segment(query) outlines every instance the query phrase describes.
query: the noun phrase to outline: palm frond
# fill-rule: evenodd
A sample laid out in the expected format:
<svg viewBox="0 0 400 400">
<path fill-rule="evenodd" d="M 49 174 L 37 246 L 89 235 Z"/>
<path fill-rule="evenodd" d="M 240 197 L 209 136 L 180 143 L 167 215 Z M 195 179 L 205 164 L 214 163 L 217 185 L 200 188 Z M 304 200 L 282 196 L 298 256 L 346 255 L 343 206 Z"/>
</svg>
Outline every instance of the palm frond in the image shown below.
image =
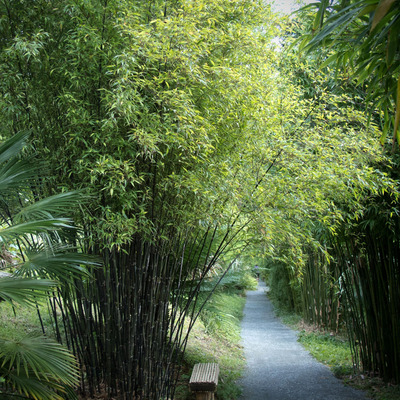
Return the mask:
<svg viewBox="0 0 400 400">
<path fill-rule="evenodd" d="M 29 133 L 25 131 L 22 131 L 13 136 L 0 145 L 0 164 L 4 163 L 18 155 L 24 146 L 27 139 L 29 135 Z"/>
<path fill-rule="evenodd" d="M 16 276 L 27 277 L 35 277 L 37 276 L 44 277 L 61 282 L 69 281 L 75 278 L 90 278 L 91 275 L 87 267 L 97 265 L 99 265 L 98 259 L 89 255 L 75 252 L 71 252 L 72 248 L 60 247 L 54 247 L 55 252 L 51 253 L 43 251 L 31 252 L 26 253 L 27 261 L 19 265 L 15 274 Z"/>
<path fill-rule="evenodd" d="M 38 169 L 38 165 L 34 165 L 26 160 L 22 160 L 14 159 L 4 164 L 0 168 L 0 193 L 3 195 L 22 188 L 22 187 L 27 185 L 33 178 L 37 176 Z"/>
<path fill-rule="evenodd" d="M 47 297 L 47 292 L 55 287 L 55 282 L 49 280 L 41 279 L 18 278 L 12 277 L 7 277 L 5 278 L 0 278 L 0 299 L 7 301 L 11 303 L 15 302 L 20 304 L 29 305 L 34 305 L 38 299 L 45 298 Z"/>
<path fill-rule="evenodd" d="M 79 201 L 83 200 L 82 192 L 70 192 L 62 193 L 45 198 L 23 208 L 15 217 L 15 221 L 20 222 L 28 220 L 32 220 L 49 219 L 65 214 L 66 210 L 70 210 Z"/>
<path fill-rule="evenodd" d="M 11 277 L 0 278 L 0 301 L 34 306 L 38 301 L 48 297 L 48 293 L 61 283 L 69 283 L 74 279 L 90 277 L 86 267 L 93 262 L 93 258 L 72 252 L 72 247 L 59 245 L 62 229 L 74 229 L 70 219 L 60 217 L 76 203 L 80 195 L 78 192 L 56 195 L 29 205 L 34 197 L 32 187 L 38 174 L 38 166 L 17 157 L 28 135 L 21 132 L 0 145 L 0 203 L 2 224 L 8 227 L 0 227 L 0 242 L 18 242 L 25 261 L 17 267 L 17 272 Z M 30 336 L 22 339 L 0 338 L 0 397 L 7 395 L 39 400 L 60 400 L 64 398 L 58 393 L 67 393 L 69 399 L 74 399 L 73 388 L 79 384 L 77 363 L 69 351 L 59 344 L 43 336 L 37 337 Z"/>
<path fill-rule="evenodd" d="M 0 369 L 7 382 L 12 385 L 14 389 L 21 393 L 39 400 L 44 400 L 61 399 L 62 397 L 55 393 L 52 389 L 62 392 L 66 391 L 65 386 L 76 386 L 79 381 L 79 377 L 76 360 L 69 351 L 58 343 L 42 336 L 28 336 L 22 339 L 4 339 L 0 338 Z"/>
<path fill-rule="evenodd" d="M 45 400 L 63 400 L 62 396 L 54 391 L 53 388 L 57 390 L 57 386 L 52 388 L 47 381 L 45 385 L 39 380 L 35 377 L 19 375 L 13 371 L 9 372 L 7 370 L 7 380 L 12 387 L 15 393 L 2 393 L 0 388 L 0 395 L 5 396 L 5 400 L 9 400 L 13 399 L 18 400 L 22 398 L 24 399 Z M 0 368 L 0 374 L 6 375 L 4 369 Z M 59 388 L 63 388 L 60 385 Z"/>
<path fill-rule="evenodd" d="M 65 228 L 71 229 L 75 229 L 71 223 L 71 219 L 65 218 L 49 218 L 51 219 L 46 219 L 31 221 L 11 226 L 0 230 L 0 237 L 3 241 L 12 240 L 17 238 L 22 237 L 28 234 L 37 234 L 37 233 L 53 231 Z"/>
</svg>

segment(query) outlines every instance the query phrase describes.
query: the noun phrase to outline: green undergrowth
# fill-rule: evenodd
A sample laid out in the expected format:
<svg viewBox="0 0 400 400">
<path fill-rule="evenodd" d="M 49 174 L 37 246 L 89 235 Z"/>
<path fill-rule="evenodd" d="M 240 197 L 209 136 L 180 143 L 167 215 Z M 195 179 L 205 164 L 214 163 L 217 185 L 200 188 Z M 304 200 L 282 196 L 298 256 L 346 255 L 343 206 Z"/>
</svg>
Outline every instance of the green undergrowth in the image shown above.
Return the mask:
<svg viewBox="0 0 400 400">
<path fill-rule="evenodd" d="M 303 329 L 299 334 L 299 342 L 319 361 L 329 366 L 335 376 L 343 380 L 345 384 L 351 385 L 356 388 L 367 392 L 370 398 L 378 400 L 400 400 L 400 386 L 383 382 L 380 378 L 361 373 L 357 371 L 353 368 L 353 364 L 350 346 L 349 342 L 345 336 L 338 336 L 331 333 L 318 331 L 307 331 Z"/>
<path fill-rule="evenodd" d="M 236 382 L 240 378 L 245 366 L 245 361 L 240 343 L 240 324 L 243 314 L 243 309 L 246 301 L 245 294 L 245 289 L 255 289 L 258 283 L 255 279 L 248 276 L 239 281 L 231 276 L 222 281 L 218 290 L 206 304 L 191 333 L 185 355 L 181 384 L 177 390 L 175 400 L 187 400 L 196 398 L 189 392 L 188 384 L 193 366 L 197 363 L 218 363 L 220 368 L 219 382 L 215 398 L 219 400 L 234 400 L 240 397 L 241 390 Z M 200 297 L 206 297 L 207 290 Z"/>
<path fill-rule="evenodd" d="M 34 307 L 26 307 L 17 305 L 13 307 L 8 302 L 0 302 L 0 337 L 8 337 L 21 338 L 27 335 L 38 335 L 42 333 L 40 322 L 37 311 Z M 45 329 L 50 327 L 51 322 L 47 314 L 46 307 L 41 305 L 40 309 L 43 322 Z M 52 329 L 46 329 L 50 331 Z"/>
<path fill-rule="evenodd" d="M 354 374 L 354 371 L 350 345 L 347 339 L 327 332 L 311 331 L 308 332 L 304 329 L 300 331 L 298 341 L 319 361 L 329 366 L 335 376 L 340 378 Z"/>
<path fill-rule="evenodd" d="M 319 361 L 329 366 L 333 373 L 336 377 L 342 379 L 344 383 L 352 386 L 358 389 L 366 391 L 368 396 L 372 399 L 379 400 L 400 400 L 400 386 L 384 382 L 379 378 L 367 375 L 355 370 L 353 366 L 350 344 L 345 333 L 338 334 L 321 330 L 306 324 L 299 315 L 286 309 L 281 309 L 272 298 L 271 300 L 274 305 L 276 314 L 284 324 L 299 332 L 299 341 L 311 355 Z"/>
<path fill-rule="evenodd" d="M 240 388 L 236 383 L 245 368 L 245 361 L 240 343 L 240 324 L 246 299 L 245 294 L 245 289 L 255 289 L 258 283 L 251 275 L 231 273 L 224 279 L 216 292 L 206 304 L 192 330 L 185 354 L 180 383 L 174 400 L 188 400 L 194 399 L 194 395 L 188 391 L 188 384 L 191 372 L 194 364 L 204 362 L 217 362 L 220 367 L 219 382 L 215 400 L 236 400 L 240 395 Z M 35 307 L 24 307 L 18 306 L 14 308 L 5 302 L 0 302 L 0 337 L 22 337 L 27 334 L 38 335 L 42 332 L 38 315 Z M 47 305 L 42 305 L 40 310 L 46 333 L 51 336 L 53 335 L 52 323 L 47 310 Z M 209 292 L 206 286 L 200 296 L 199 304 L 208 296 Z"/>
</svg>

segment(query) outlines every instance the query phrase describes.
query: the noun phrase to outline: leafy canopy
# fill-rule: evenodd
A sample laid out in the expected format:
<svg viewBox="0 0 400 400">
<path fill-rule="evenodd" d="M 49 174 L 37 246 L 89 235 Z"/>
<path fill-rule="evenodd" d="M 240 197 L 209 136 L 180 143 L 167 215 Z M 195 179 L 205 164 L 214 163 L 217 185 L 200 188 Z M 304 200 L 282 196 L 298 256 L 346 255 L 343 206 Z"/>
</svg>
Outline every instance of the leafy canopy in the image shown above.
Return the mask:
<svg viewBox="0 0 400 400">
<path fill-rule="evenodd" d="M 398 42 L 398 34 L 400 30 L 400 22 L 398 8 L 395 0 L 330 1 L 323 0 L 303 8 L 303 13 L 316 7 L 313 24 L 308 29 L 308 33 L 299 39 L 300 49 L 304 48 L 309 52 L 319 52 L 322 46 L 331 49 L 325 60 L 321 60 L 322 66 L 333 64 L 339 69 L 351 73 L 358 85 L 362 85 L 372 103 L 371 112 L 377 110 L 377 118 L 382 121 L 382 131 L 381 142 L 385 143 L 388 132 L 392 129 L 393 135 L 392 145 L 399 141 L 400 107 L 400 50 Z"/>
</svg>

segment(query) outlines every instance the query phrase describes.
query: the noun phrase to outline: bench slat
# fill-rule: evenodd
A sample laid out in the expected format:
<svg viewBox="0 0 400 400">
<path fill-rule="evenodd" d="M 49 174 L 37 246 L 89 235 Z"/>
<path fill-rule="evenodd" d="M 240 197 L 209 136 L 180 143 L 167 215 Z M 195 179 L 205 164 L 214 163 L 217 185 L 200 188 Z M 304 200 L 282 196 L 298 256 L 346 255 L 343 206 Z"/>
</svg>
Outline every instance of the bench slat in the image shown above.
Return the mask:
<svg viewBox="0 0 400 400">
<path fill-rule="evenodd" d="M 205 363 L 201 364 L 197 364 L 194 366 L 192 374 L 189 383 L 190 389 L 195 392 L 197 391 L 206 392 L 215 392 L 218 382 L 219 369 L 219 365 L 214 363 Z"/>
</svg>

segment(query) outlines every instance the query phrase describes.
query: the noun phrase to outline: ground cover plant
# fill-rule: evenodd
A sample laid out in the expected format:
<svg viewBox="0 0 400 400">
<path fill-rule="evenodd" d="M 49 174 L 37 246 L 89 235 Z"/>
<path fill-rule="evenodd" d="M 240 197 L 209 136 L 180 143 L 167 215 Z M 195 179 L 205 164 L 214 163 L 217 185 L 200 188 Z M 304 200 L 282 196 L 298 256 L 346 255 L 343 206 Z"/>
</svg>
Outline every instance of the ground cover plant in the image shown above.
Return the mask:
<svg viewBox="0 0 400 400">
<path fill-rule="evenodd" d="M 0 323 L 0 335 L 3 337 L 20 337 L 23 335 L 31 333 L 34 334 L 38 334 L 42 333 L 39 318 L 37 312 L 33 309 L 17 305 L 13 306 L 4 302 L 0 302 L 0 308 L 2 317 Z M 46 313 L 46 306 L 41 308 L 42 319 L 44 320 L 44 324 L 48 329 L 50 326 L 50 319 L 45 317 Z"/>
</svg>

